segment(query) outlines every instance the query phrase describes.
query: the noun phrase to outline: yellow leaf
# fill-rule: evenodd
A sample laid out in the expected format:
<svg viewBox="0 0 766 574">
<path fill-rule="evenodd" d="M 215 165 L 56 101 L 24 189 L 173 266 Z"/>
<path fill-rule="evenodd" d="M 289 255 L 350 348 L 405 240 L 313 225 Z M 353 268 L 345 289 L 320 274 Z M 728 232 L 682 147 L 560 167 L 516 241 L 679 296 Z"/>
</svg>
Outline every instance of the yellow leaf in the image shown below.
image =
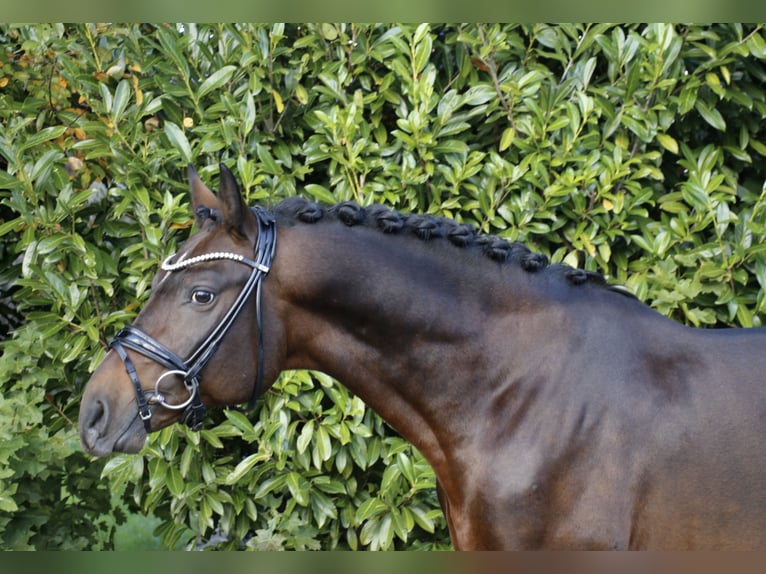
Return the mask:
<svg viewBox="0 0 766 574">
<path fill-rule="evenodd" d="M 295 91 L 297 99 L 302 105 L 306 105 L 308 102 L 308 94 L 306 89 L 300 84 L 298 84 Z"/>
<path fill-rule="evenodd" d="M 761 155 L 766 157 L 766 144 L 764 144 L 756 140 L 750 140 L 750 146 L 754 149 Z"/>
<path fill-rule="evenodd" d="M 131 80 L 132 86 L 136 95 L 136 102 L 137 106 L 141 106 L 144 98 L 142 90 L 139 87 L 139 83 L 137 75 L 132 75 Z"/>
<path fill-rule="evenodd" d="M 606 198 L 604 198 L 602 202 L 603 208 L 607 211 L 612 211 L 614 207 L 614 206 L 613 202 Z"/>
<path fill-rule="evenodd" d="M 272 89 L 271 93 L 275 103 L 278 114 L 282 112 L 284 108 L 284 104 L 280 94 L 276 91 L 277 90 Z"/>
<path fill-rule="evenodd" d="M 720 69 L 721 72 L 727 85 L 731 85 L 731 75 L 729 71 L 727 66 L 722 66 Z"/>
<path fill-rule="evenodd" d="M 707 84 L 713 88 L 718 87 L 720 87 L 720 80 L 716 74 L 711 72 L 707 74 L 706 75 L 706 80 Z"/>
<path fill-rule="evenodd" d="M 504 130 L 500 140 L 499 151 L 503 151 L 509 148 L 515 135 L 515 130 L 513 127 L 509 127 Z"/>
<path fill-rule="evenodd" d="M 579 268 L 579 256 L 576 251 L 572 251 L 565 256 L 563 260 L 563 263 L 570 266 L 574 268 Z"/>
<path fill-rule="evenodd" d="M 629 140 L 627 136 L 623 133 L 619 133 L 615 138 L 615 144 L 619 147 L 625 150 L 628 149 L 629 144 Z"/>
<path fill-rule="evenodd" d="M 583 245 L 587 251 L 590 256 L 593 257 L 596 255 L 596 250 L 595 246 L 591 243 L 590 239 L 586 237 L 583 237 L 582 240 Z"/>
<path fill-rule="evenodd" d="M 171 223 L 170 228 L 174 230 L 179 229 L 186 229 L 191 227 L 193 222 L 190 219 L 188 222 L 184 223 Z"/>
<path fill-rule="evenodd" d="M 675 154 L 679 154 L 679 147 L 677 142 L 672 136 L 665 134 L 657 134 L 657 139 L 661 146 L 671 152 Z"/>
<path fill-rule="evenodd" d="M 598 250 L 599 254 L 604 262 L 609 262 L 611 258 L 611 248 L 609 243 L 603 243 L 599 245 Z"/>
<path fill-rule="evenodd" d="M 9 82 L 9 81 L 8 77 L 4 77 L 0 78 L 0 88 L 2 88 L 6 86 Z"/>
</svg>

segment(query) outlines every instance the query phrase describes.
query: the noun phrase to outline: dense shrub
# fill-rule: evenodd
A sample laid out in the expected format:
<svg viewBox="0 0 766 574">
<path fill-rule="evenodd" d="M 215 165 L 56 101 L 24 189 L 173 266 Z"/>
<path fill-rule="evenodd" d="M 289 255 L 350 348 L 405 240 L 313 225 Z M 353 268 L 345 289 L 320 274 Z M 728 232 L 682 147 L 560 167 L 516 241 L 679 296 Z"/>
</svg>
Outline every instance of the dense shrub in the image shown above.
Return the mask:
<svg viewBox="0 0 766 574">
<path fill-rule="evenodd" d="M 603 272 L 666 315 L 697 327 L 761 325 L 766 275 L 765 187 L 766 41 L 762 25 L 349 25 L 0 25 L 0 31 L 0 327 L 3 336 L 0 369 L 0 543 L 3 548 L 109 548 L 125 512 L 154 512 L 164 544 L 232 548 L 442 548 L 450 544 L 434 491 L 434 476 L 422 457 L 344 388 L 320 373 L 286 372 L 254 415 L 234 410 L 210 414 L 206 430 L 196 434 L 176 425 L 153 436 L 143 454 L 93 462 L 79 450 L 75 425 L 79 395 L 107 340 L 137 313 L 160 260 L 188 235 L 190 224 L 184 169 L 192 161 L 213 186 L 219 159 L 234 168 L 251 202 L 271 203 L 299 193 L 325 201 L 382 202 L 401 210 L 445 214 L 548 254 L 553 260 Z"/>
</svg>

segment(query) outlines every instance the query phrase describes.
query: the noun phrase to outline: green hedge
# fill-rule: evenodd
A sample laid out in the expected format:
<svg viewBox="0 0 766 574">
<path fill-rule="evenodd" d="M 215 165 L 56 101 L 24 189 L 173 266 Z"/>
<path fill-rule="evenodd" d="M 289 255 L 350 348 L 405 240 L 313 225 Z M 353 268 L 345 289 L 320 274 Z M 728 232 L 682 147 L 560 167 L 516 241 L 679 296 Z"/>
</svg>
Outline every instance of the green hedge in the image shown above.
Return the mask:
<svg viewBox="0 0 766 574">
<path fill-rule="evenodd" d="M 344 388 L 320 373 L 286 372 L 253 415 L 233 410 L 209 414 L 206 429 L 196 435 L 177 425 L 154 435 L 142 456 L 113 456 L 105 464 L 81 453 L 76 432 L 78 401 L 88 375 L 104 354 L 105 343 L 144 303 L 157 264 L 187 236 L 191 225 L 184 171 L 188 161 L 197 165 L 205 182 L 215 186 L 219 159 L 234 169 L 250 201 L 269 204 L 299 193 L 327 202 L 350 199 L 454 217 L 575 266 L 601 271 L 667 316 L 694 326 L 756 326 L 764 313 L 766 157 L 766 36 L 762 25 L 303 25 L 0 25 L 0 334 L 0 545 L 4 548 L 112 548 L 115 530 L 132 512 L 150 513 L 165 547 L 238 548 L 447 548 L 450 540 L 435 496 L 433 473 L 421 456 Z"/>
</svg>

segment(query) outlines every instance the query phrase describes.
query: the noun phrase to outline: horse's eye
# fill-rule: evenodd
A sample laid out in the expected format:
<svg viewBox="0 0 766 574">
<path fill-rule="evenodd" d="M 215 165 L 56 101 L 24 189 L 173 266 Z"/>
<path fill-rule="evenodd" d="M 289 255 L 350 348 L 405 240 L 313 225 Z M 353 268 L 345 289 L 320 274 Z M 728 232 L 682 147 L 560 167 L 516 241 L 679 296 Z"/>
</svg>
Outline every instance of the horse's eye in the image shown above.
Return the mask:
<svg viewBox="0 0 766 574">
<path fill-rule="evenodd" d="M 194 303 L 201 305 L 208 305 L 212 303 L 215 298 L 215 294 L 209 290 L 201 289 L 197 289 L 193 291 L 191 299 Z"/>
</svg>

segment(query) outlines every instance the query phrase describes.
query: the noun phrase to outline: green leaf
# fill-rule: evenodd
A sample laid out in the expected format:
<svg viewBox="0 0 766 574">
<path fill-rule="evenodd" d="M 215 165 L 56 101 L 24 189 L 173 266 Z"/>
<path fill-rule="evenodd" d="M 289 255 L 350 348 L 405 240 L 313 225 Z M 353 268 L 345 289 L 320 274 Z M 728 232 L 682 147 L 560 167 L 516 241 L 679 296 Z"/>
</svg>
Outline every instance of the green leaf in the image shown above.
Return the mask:
<svg viewBox="0 0 766 574">
<path fill-rule="evenodd" d="M 427 38 L 430 31 L 430 25 L 427 23 L 420 23 L 413 36 L 413 44 L 418 45 L 423 39 Z"/>
<path fill-rule="evenodd" d="M 316 184 L 308 184 L 303 188 L 313 196 L 320 201 L 329 204 L 333 204 L 337 202 L 334 195 L 328 189 L 323 186 Z"/>
<path fill-rule="evenodd" d="M 10 513 L 16 512 L 18 510 L 18 506 L 13 498 L 7 495 L 0 493 L 0 511 Z"/>
<path fill-rule="evenodd" d="M 429 515 L 427 510 L 421 506 L 417 505 L 412 505 L 408 507 L 416 523 L 427 532 L 433 533 L 435 530 L 435 524 L 433 520 Z"/>
<path fill-rule="evenodd" d="M 256 146 L 256 152 L 262 168 L 265 172 L 274 175 L 279 175 L 282 171 L 279 165 L 272 156 L 267 147 L 260 144 Z"/>
<path fill-rule="evenodd" d="M 706 122 L 716 129 L 722 131 L 726 131 L 726 123 L 722 115 L 715 107 L 711 107 L 701 100 L 696 100 L 695 108 L 700 114 Z"/>
<path fill-rule="evenodd" d="M 411 485 L 414 485 L 416 482 L 415 474 L 413 465 L 412 460 L 408 455 L 403 452 L 397 454 L 396 464 L 400 469 L 403 475 Z"/>
<path fill-rule="evenodd" d="M 333 24 L 329 23 L 322 23 L 319 27 L 320 32 L 323 38 L 327 40 L 332 41 L 336 39 L 338 35 L 338 30 Z"/>
<path fill-rule="evenodd" d="M 0 170 L 0 190 L 10 190 L 18 187 L 22 184 L 16 177 L 10 174 L 4 170 Z"/>
<path fill-rule="evenodd" d="M 0 224 L 0 237 L 5 235 L 21 225 L 23 225 L 23 217 L 18 217 L 8 221 L 4 223 Z"/>
<path fill-rule="evenodd" d="M 386 514 L 378 518 L 370 520 L 364 525 L 360 534 L 360 540 L 365 544 L 369 544 L 371 550 L 384 550 L 389 548 L 392 543 L 394 534 L 391 514 Z"/>
<path fill-rule="evenodd" d="M 313 435 L 314 429 L 314 420 L 309 420 L 303 427 L 299 436 L 296 442 L 296 447 L 298 452 L 301 453 L 305 452 L 307 448 L 311 441 Z"/>
<path fill-rule="evenodd" d="M 401 469 L 396 465 L 391 465 L 386 467 L 380 485 L 381 492 L 385 495 L 392 494 L 396 495 L 396 488 L 392 492 L 392 487 L 399 485 L 398 480 L 401 475 Z"/>
<path fill-rule="evenodd" d="M 449 153 L 464 154 L 468 153 L 469 149 L 468 145 L 464 142 L 457 139 L 451 139 L 447 140 L 443 140 L 434 146 L 434 151 L 440 153 Z"/>
<path fill-rule="evenodd" d="M 252 130 L 255 124 L 256 116 L 255 102 L 252 93 L 248 90 L 245 100 L 245 114 L 242 126 L 242 134 L 245 135 L 249 134 Z"/>
<path fill-rule="evenodd" d="M 209 444 L 215 448 L 224 448 L 224 444 L 216 434 L 212 431 L 206 429 L 200 430 L 200 436 Z"/>
<path fill-rule="evenodd" d="M 687 113 L 693 109 L 696 103 L 699 86 L 695 83 L 689 83 L 682 88 L 679 96 L 678 97 L 678 105 L 679 113 L 683 115 Z"/>
<path fill-rule="evenodd" d="M 332 454 L 332 449 L 331 440 L 329 434 L 324 426 L 320 425 L 317 430 L 316 436 L 316 445 L 320 459 L 322 462 L 329 460 Z"/>
<path fill-rule="evenodd" d="M 223 502 L 226 499 L 220 493 L 216 492 L 208 492 L 204 498 L 211 510 L 220 516 L 225 513 Z"/>
<path fill-rule="evenodd" d="M 119 83 L 116 89 L 112 105 L 111 112 L 112 118 L 115 124 L 119 123 L 130 98 L 130 85 L 128 80 L 122 79 Z"/>
<path fill-rule="evenodd" d="M 751 139 L 749 144 L 755 151 L 761 155 L 766 157 L 766 145 L 759 141 Z M 0 237 L 2 234 L 0 232 Z"/>
<path fill-rule="evenodd" d="M 267 479 L 260 483 L 256 491 L 253 495 L 253 499 L 258 500 L 264 497 L 269 493 L 282 487 L 286 482 L 288 475 L 282 474 L 280 475 L 274 476 Z"/>
<path fill-rule="evenodd" d="M 372 497 L 367 500 L 358 507 L 355 518 L 357 523 L 361 523 L 386 511 L 388 507 L 386 504 L 376 497 Z"/>
<path fill-rule="evenodd" d="M 70 363 L 81 356 L 87 344 L 89 344 L 89 339 L 85 336 L 81 336 L 76 338 L 74 343 L 66 353 L 61 357 L 61 361 L 65 364 Z"/>
<path fill-rule="evenodd" d="M 463 96 L 463 103 L 470 106 L 477 106 L 485 103 L 498 97 L 494 87 L 488 84 L 479 84 L 469 88 Z"/>
<path fill-rule="evenodd" d="M 157 35 L 162 48 L 162 53 L 170 58 L 184 78 L 189 78 L 189 65 L 188 60 L 183 53 L 181 43 L 183 42 L 183 38 L 174 33 L 173 29 L 168 27 L 159 27 L 157 31 Z"/>
<path fill-rule="evenodd" d="M 746 44 L 752 55 L 757 58 L 762 59 L 766 59 L 766 42 L 761 35 L 762 34 L 756 32 L 751 35 L 748 39 Z"/>
<path fill-rule="evenodd" d="M 121 482 L 134 482 L 140 479 L 144 469 L 144 459 L 140 457 L 128 455 L 120 455 L 110 458 L 104 466 L 100 476 L 104 477 L 115 478 Z"/>
<path fill-rule="evenodd" d="M 224 84 L 230 80 L 237 68 L 236 66 L 228 65 L 217 70 L 204 80 L 197 92 L 198 99 L 202 99 L 207 94 L 212 91 L 222 88 Z"/>
<path fill-rule="evenodd" d="M 589 85 L 594 71 L 596 67 L 597 61 L 597 57 L 592 57 L 587 60 L 583 66 L 581 78 L 581 87 L 584 91 L 588 86 Z"/>
<path fill-rule="evenodd" d="M 325 525 L 327 521 L 337 519 L 338 514 L 336 506 L 331 498 L 319 492 L 313 491 L 310 497 L 310 502 L 313 514 L 318 527 L 321 528 Z"/>
<path fill-rule="evenodd" d="M 39 147 L 42 144 L 54 139 L 61 137 L 67 129 L 67 126 L 59 125 L 44 128 L 39 131 L 28 138 L 19 145 L 19 152 Z"/>
<path fill-rule="evenodd" d="M 301 506 L 308 506 L 310 501 L 309 494 L 310 486 L 306 478 L 297 472 L 290 472 L 286 478 L 286 483 L 294 500 Z"/>
<path fill-rule="evenodd" d="M 229 485 L 237 483 L 241 479 L 257 464 L 269 459 L 268 455 L 261 453 L 257 453 L 252 455 L 248 456 L 238 463 L 236 467 L 226 477 L 224 482 Z"/>
<path fill-rule="evenodd" d="M 166 136 L 167 136 L 171 143 L 180 153 L 183 160 L 187 163 L 192 163 L 192 154 L 190 145 L 184 132 L 177 125 L 172 122 L 165 122 L 164 128 Z"/>
<path fill-rule="evenodd" d="M 421 25 L 420 29 L 426 26 L 426 31 L 422 37 L 422 40 L 417 41 L 413 61 L 413 70 L 415 74 L 421 74 L 429 61 L 432 51 L 432 42 L 431 38 L 427 33 L 427 25 Z"/>
<path fill-rule="evenodd" d="M 227 409 L 223 413 L 229 421 L 244 434 L 253 432 L 253 424 L 244 413 L 237 410 Z"/>
</svg>

